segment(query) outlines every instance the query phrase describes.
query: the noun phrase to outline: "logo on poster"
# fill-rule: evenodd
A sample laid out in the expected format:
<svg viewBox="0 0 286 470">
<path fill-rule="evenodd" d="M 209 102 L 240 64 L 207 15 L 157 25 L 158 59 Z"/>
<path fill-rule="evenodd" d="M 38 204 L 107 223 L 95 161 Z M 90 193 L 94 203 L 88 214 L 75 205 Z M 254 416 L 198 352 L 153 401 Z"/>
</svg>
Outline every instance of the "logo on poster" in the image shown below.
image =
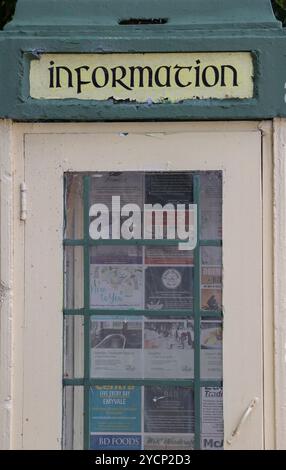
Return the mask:
<svg viewBox="0 0 286 470">
<path fill-rule="evenodd" d="M 162 276 L 162 281 L 164 286 L 169 289 L 175 289 L 181 284 L 182 278 L 182 277 L 178 270 L 174 269 L 169 269 L 165 271 Z"/>
</svg>

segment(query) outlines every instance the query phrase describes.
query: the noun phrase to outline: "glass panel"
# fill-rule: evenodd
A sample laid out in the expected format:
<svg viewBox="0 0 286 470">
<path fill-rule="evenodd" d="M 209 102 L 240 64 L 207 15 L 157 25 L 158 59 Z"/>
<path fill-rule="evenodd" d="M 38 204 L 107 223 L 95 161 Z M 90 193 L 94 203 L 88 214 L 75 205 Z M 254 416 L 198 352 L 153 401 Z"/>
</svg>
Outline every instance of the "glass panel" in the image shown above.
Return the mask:
<svg viewBox="0 0 286 470">
<path fill-rule="evenodd" d="M 222 324 L 221 320 L 217 320 L 211 319 L 207 320 L 205 319 L 201 321 L 201 380 L 222 380 L 222 341 L 223 337 Z"/>
<path fill-rule="evenodd" d="M 66 316 L 64 327 L 65 332 L 64 353 L 64 377 L 70 379 L 84 379 L 85 404 L 81 403 L 82 410 L 90 411 L 85 414 L 85 447 L 104 450 L 158 449 L 189 450 L 195 448 L 220 448 L 223 430 L 222 389 L 222 291 L 222 173 L 218 171 L 202 172 L 108 172 L 77 174 L 69 174 L 66 179 L 66 238 L 81 239 L 80 246 L 66 246 L 65 251 L 65 309 L 83 309 L 82 316 Z M 74 388 L 66 398 L 66 446 L 75 446 L 74 435 L 71 426 L 77 426 L 74 408 Z M 196 238 L 196 209 L 200 223 L 199 243 L 191 244 Z M 102 385 L 102 380 L 120 379 L 120 385 Z M 83 344 L 88 337 L 90 344 Z M 83 234 L 83 225 L 88 232 Z"/>
<path fill-rule="evenodd" d="M 84 425 L 84 411 L 83 387 L 79 386 L 75 387 L 71 386 L 66 386 L 64 389 L 64 425 L 63 448 L 66 450 L 83 450 L 84 435 L 83 431 Z"/>
<path fill-rule="evenodd" d="M 168 386 L 148 386 L 142 387 L 130 385 L 106 385 L 90 387 L 90 448 L 97 450 L 129 450 L 152 449 L 160 450 L 169 449 L 180 449 L 189 450 L 194 447 L 194 396 L 193 391 L 190 387 Z"/>
<path fill-rule="evenodd" d="M 80 378 L 84 376 L 84 317 L 80 316 L 66 316 L 64 320 L 64 377 L 69 379 L 74 378 Z"/>
<path fill-rule="evenodd" d="M 221 247 L 202 247 L 201 250 L 201 307 L 203 310 L 218 311 L 222 311 L 222 251 Z"/>
<path fill-rule="evenodd" d="M 201 230 L 200 235 L 200 239 L 210 240 L 217 239 L 222 240 L 222 171 L 209 171 L 200 173 L 200 224 Z"/>
<path fill-rule="evenodd" d="M 83 179 L 81 174 L 67 173 L 65 176 L 65 239 L 83 239 Z"/>
<path fill-rule="evenodd" d="M 84 303 L 83 294 L 84 296 L 84 287 L 83 264 L 83 248 L 79 246 L 68 246 L 65 247 L 64 266 L 65 295 L 64 298 L 64 308 L 69 309 L 78 309 L 83 307 Z"/>
</svg>

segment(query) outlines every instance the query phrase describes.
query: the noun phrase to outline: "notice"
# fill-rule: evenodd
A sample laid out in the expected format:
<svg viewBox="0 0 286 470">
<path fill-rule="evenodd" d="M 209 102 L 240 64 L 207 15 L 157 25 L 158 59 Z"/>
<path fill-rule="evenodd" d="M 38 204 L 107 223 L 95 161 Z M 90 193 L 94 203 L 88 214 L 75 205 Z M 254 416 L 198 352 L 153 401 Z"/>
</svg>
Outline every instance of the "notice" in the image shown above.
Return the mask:
<svg viewBox="0 0 286 470">
<path fill-rule="evenodd" d="M 141 388 L 138 386 L 108 386 L 95 386 L 90 389 L 90 427 L 91 433 L 119 433 L 123 434 L 128 433 L 141 433 Z"/>
<path fill-rule="evenodd" d="M 194 326 L 192 320 L 181 320 L 146 320 L 144 324 L 144 358 L 145 378 L 193 378 L 194 374 Z"/>
<path fill-rule="evenodd" d="M 145 272 L 145 300 L 146 308 L 155 310 L 166 309 L 172 309 L 176 310 L 181 309 L 188 309 L 192 310 L 193 306 L 193 269 L 189 267 L 148 267 Z"/>
<path fill-rule="evenodd" d="M 188 387 L 168 386 L 145 386 L 144 393 L 144 405 L 145 409 L 144 418 L 144 429 L 146 433 L 171 434 L 169 433 L 184 434 L 194 434 L 194 399 L 193 390 Z"/>
<path fill-rule="evenodd" d="M 91 317 L 91 331 L 90 342 L 91 346 L 90 359 L 90 375 L 94 378 L 142 378 L 142 321 L 135 317 L 129 317 L 125 320 L 120 317 L 113 316 L 111 317 L 97 317 Z"/>
<path fill-rule="evenodd" d="M 167 435 L 159 434 L 145 434 L 144 439 L 144 450 L 194 450 L 194 434 L 165 434 Z"/>
</svg>

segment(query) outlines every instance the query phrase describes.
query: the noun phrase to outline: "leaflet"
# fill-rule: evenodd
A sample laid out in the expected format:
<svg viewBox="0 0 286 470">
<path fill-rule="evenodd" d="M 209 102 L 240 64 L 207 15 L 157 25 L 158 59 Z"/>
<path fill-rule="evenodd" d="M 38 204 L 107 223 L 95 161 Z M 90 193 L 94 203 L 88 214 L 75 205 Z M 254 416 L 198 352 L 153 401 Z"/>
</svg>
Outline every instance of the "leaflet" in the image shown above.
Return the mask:
<svg viewBox="0 0 286 470">
<path fill-rule="evenodd" d="M 223 337 L 222 330 L 222 321 L 207 320 L 203 320 L 201 323 L 201 378 L 204 380 L 222 380 L 222 341 Z"/>
<path fill-rule="evenodd" d="M 202 449 L 216 450 L 223 449 L 224 434 L 223 419 L 223 391 L 222 387 L 203 387 L 201 393 L 201 435 L 202 433 L 201 444 Z"/>
</svg>

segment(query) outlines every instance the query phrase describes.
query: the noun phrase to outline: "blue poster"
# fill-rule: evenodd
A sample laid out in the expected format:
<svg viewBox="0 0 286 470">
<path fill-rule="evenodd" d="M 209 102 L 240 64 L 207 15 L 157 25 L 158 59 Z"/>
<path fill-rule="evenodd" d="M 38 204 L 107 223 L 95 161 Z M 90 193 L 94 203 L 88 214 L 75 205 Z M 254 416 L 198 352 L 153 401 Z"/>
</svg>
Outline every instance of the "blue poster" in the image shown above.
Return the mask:
<svg viewBox="0 0 286 470">
<path fill-rule="evenodd" d="M 142 440 L 140 435 L 102 435 L 92 434 L 90 437 L 91 441 L 90 442 L 90 449 L 93 450 L 142 450 Z"/>
<path fill-rule="evenodd" d="M 136 433 L 141 432 L 141 388 L 137 386 L 124 386 L 116 385 L 114 386 L 99 386 L 91 387 L 90 392 L 90 433 Z"/>
</svg>

